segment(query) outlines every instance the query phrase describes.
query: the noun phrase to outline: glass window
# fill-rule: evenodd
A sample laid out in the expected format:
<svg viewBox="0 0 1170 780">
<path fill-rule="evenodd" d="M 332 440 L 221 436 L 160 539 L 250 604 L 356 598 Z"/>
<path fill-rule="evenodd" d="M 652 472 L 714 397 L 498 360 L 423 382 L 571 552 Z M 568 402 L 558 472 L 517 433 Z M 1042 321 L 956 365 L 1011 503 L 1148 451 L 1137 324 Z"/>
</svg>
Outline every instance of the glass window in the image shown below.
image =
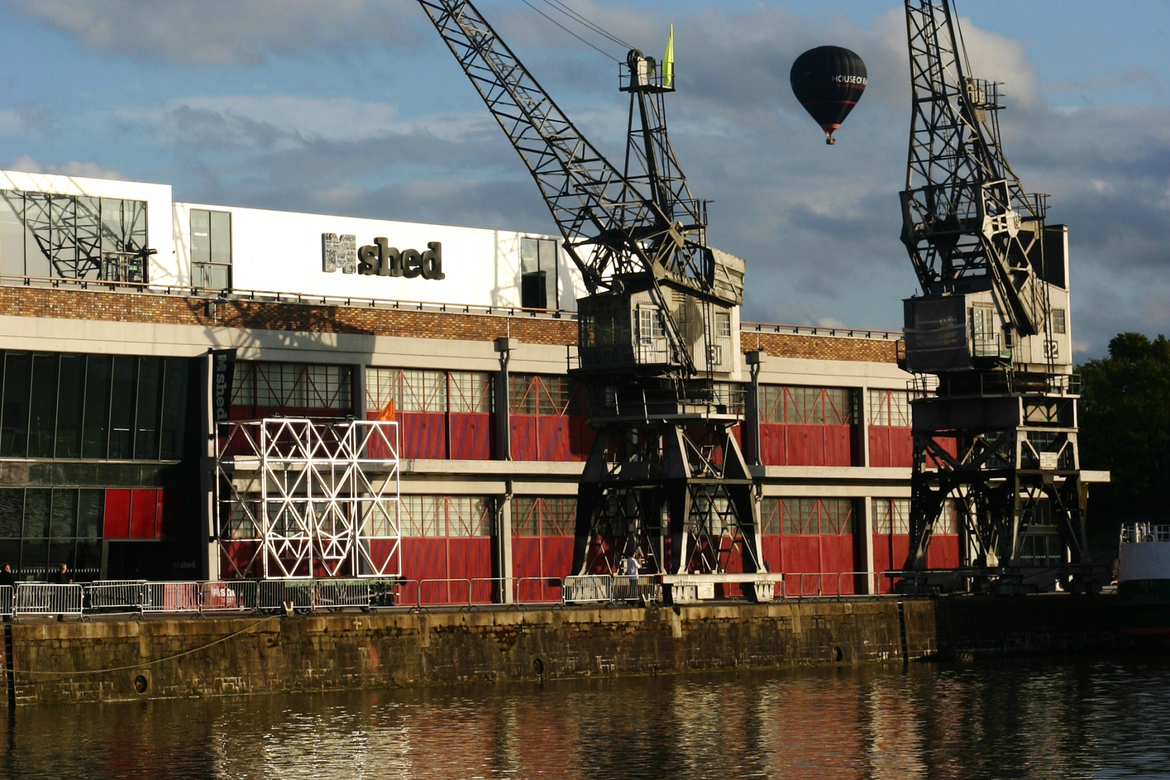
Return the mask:
<svg viewBox="0 0 1170 780">
<path fill-rule="evenodd" d="M 231 289 L 232 233 L 230 212 L 211 211 L 193 208 L 190 213 L 192 278 L 192 284 L 197 287 L 224 290 Z"/>
<path fill-rule="evenodd" d="M 112 358 L 104 355 L 90 355 L 87 359 L 85 406 L 83 427 L 82 458 L 105 458 L 107 453 L 107 443 L 110 411 L 109 406 Z"/>
<path fill-rule="evenodd" d="M 17 191 L 0 191 L 0 274 L 4 275 L 21 276 L 25 275 L 24 246 L 24 238 L 25 234 L 23 222 L 24 207 L 22 194 Z"/>
<path fill-rule="evenodd" d="M 109 459 L 131 459 L 132 455 L 135 397 L 135 368 L 136 358 L 128 356 L 114 356 L 110 412 L 110 432 L 108 454 Z"/>
<path fill-rule="evenodd" d="M 32 370 L 32 356 L 27 353 L 6 353 L 5 358 L 5 365 L 2 418 L 0 418 L 0 456 L 9 457 L 25 457 L 27 450 L 29 407 L 29 388 Z"/>
<path fill-rule="evenodd" d="M 22 534 L 24 507 L 24 490 L 20 488 L 0 489 L 0 538 L 20 538 Z M 0 561 L 0 566 L 4 562 Z"/>
<path fill-rule="evenodd" d="M 40 193 L 25 193 L 25 263 L 27 276 L 46 278 L 51 276 L 50 256 L 52 251 L 50 236 L 51 205 L 49 195 Z"/>
<path fill-rule="evenodd" d="M 32 393 L 30 403 L 29 457 L 52 458 L 55 440 L 58 355 L 34 355 L 33 362 Z"/>
<path fill-rule="evenodd" d="M 167 358 L 165 362 L 163 383 L 162 416 L 160 436 L 160 458 L 166 460 L 180 459 L 183 451 L 185 426 L 187 411 L 187 397 L 189 377 L 189 361 L 181 358 Z"/>
<path fill-rule="evenodd" d="M 67 489 L 53 489 L 50 531 L 50 537 L 55 540 L 75 537 L 77 512 L 78 493 L 76 489 L 69 488 Z"/>
<path fill-rule="evenodd" d="M 104 490 L 98 489 L 80 489 L 78 500 L 77 525 L 77 537 L 84 539 L 98 539 L 102 534 L 104 502 Z"/>
<path fill-rule="evenodd" d="M 158 437 L 159 403 L 161 397 L 162 359 L 153 357 L 141 357 L 139 363 L 135 450 L 133 456 L 139 459 L 158 459 Z"/>
<path fill-rule="evenodd" d="M 25 492 L 25 518 L 23 536 L 27 538 L 47 538 L 49 530 L 50 518 L 51 488 L 28 488 Z"/>
<path fill-rule="evenodd" d="M 492 404 L 493 397 L 492 393 L 493 383 L 491 374 L 486 372 L 466 372 L 454 371 L 449 373 L 450 391 L 450 411 L 465 413 L 491 413 L 493 409 Z"/>
<path fill-rule="evenodd" d="M 84 355 L 60 355 L 59 380 L 55 458 L 75 458 L 80 456 L 81 450 L 82 418 L 82 409 L 86 359 Z"/>
<path fill-rule="evenodd" d="M 558 308 L 557 262 L 557 241 L 548 239 L 521 238 L 521 306 L 525 308 L 552 309 Z"/>
<path fill-rule="evenodd" d="M 1065 334 L 1067 330 L 1066 313 L 1066 309 L 1053 309 L 1051 313 L 1052 327 L 1053 333 L 1058 334 Z"/>
<path fill-rule="evenodd" d="M 731 315 L 729 311 L 716 310 L 715 313 L 715 335 L 718 337 L 727 338 L 731 338 Z"/>
<path fill-rule="evenodd" d="M 511 503 L 511 516 L 512 532 L 514 536 L 531 537 L 540 535 L 540 520 L 536 498 L 516 496 Z"/>
</svg>

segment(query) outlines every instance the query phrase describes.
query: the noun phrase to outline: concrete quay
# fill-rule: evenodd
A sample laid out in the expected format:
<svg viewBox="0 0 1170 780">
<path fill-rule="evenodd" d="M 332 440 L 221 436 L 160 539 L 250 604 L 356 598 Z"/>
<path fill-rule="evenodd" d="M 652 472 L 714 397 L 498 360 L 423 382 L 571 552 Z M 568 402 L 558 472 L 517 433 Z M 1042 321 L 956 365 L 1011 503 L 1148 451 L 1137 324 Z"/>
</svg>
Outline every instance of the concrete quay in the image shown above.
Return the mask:
<svg viewBox="0 0 1170 780">
<path fill-rule="evenodd" d="M 378 687 L 664 673 L 741 668 L 765 669 L 824 664 L 850 664 L 1114 651 L 1129 647 L 1130 639 L 1117 631 L 1120 612 L 1114 596 L 1047 595 L 1005 598 L 966 596 L 926 599 L 801 600 L 758 605 L 733 604 L 668 607 L 573 607 L 549 609 L 494 608 L 469 611 L 408 612 L 395 610 L 308 615 L 251 615 L 226 618 L 52 620 L 31 618 L 5 624 L 7 705 L 173 698 Z"/>
</svg>

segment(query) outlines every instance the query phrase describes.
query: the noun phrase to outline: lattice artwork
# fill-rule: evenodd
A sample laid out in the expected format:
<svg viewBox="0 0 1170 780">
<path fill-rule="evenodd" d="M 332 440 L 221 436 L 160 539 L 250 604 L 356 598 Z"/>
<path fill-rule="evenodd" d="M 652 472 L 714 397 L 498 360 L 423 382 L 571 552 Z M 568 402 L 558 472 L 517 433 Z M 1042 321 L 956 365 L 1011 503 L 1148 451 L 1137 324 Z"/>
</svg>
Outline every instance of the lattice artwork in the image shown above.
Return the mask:
<svg viewBox="0 0 1170 780">
<path fill-rule="evenodd" d="M 354 577 L 384 577 L 401 575 L 397 423 L 388 421 L 320 422 L 296 417 L 220 423 L 217 439 L 216 525 L 222 556 L 236 570 L 220 576 L 255 576 L 265 578 Z M 240 560 L 239 549 L 251 550 L 248 560 Z"/>
</svg>

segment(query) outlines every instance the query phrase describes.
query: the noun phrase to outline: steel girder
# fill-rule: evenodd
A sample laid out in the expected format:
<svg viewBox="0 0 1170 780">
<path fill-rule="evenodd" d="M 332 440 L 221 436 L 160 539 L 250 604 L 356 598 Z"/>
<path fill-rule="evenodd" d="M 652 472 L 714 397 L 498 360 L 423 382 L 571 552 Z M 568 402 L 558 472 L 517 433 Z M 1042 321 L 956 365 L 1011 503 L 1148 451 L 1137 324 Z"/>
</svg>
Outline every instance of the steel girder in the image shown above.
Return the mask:
<svg viewBox="0 0 1170 780">
<path fill-rule="evenodd" d="M 618 423 L 600 427 L 579 484 L 575 541 L 572 571 L 575 575 L 617 570 L 620 559 L 639 552 L 645 559 L 645 574 L 724 573 L 737 555 L 745 573 L 766 571 L 761 548 L 759 504 L 746 462 L 727 422 L 697 419 L 685 421 L 659 420 L 634 429 Z M 623 539 L 621 546 L 610 546 L 614 539 Z"/>
<path fill-rule="evenodd" d="M 1080 587 L 1090 571 L 1084 518 L 1081 509 L 1076 433 L 1065 431 L 1053 435 L 1050 429 L 1022 426 L 1008 429 L 950 432 L 960 447 L 957 456 L 951 454 L 934 435 L 919 433 L 914 435 L 914 460 L 911 483 L 910 552 L 904 568 L 914 572 L 928 572 L 927 551 L 948 497 L 960 507 L 962 550 L 960 568 L 967 576 L 994 582 L 998 589 L 1043 588 L 1060 579 Z M 1026 559 L 1026 540 L 1037 525 L 1056 525 L 1063 548 L 1060 564 L 1040 563 Z M 1035 442 L 1035 433 L 1044 436 L 1043 457 Z"/>
<path fill-rule="evenodd" d="M 1042 266 L 1044 209 L 1043 197 L 1026 195 L 1002 151 L 999 139 L 997 84 L 971 78 L 962 40 L 947 0 L 906 0 L 912 91 L 912 114 L 906 186 L 901 194 L 903 213 L 902 240 L 909 252 L 924 295 L 948 292 L 959 279 L 989 276 L 1000 303 L 1020 335 L 1034 335 L 1047 327 L 1049 305 L 1037 272 Z"/>
</svg>

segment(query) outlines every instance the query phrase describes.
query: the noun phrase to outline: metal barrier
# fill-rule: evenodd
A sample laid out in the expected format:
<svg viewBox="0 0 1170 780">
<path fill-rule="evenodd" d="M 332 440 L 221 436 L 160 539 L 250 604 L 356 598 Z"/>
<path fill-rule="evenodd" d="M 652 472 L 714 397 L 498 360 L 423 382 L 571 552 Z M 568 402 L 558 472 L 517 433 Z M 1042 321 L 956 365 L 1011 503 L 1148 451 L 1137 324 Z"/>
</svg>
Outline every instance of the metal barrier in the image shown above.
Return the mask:
<svg viewBox="0 0 1170 780">
<path fill-rule="evenodd" d="M 16 588 L 12 616 L 33 615 L 81 616 L 83 612 L 83 587 L 77 584 L 19 583 Z"/>
<path fill-rule="evenodd" d="M 165 582 L 163 583 L 148 583 L 143 586 L 146 596 L 145 600 L 141 607 L 143 612 L 187 613 L 196 613 L 200 611 L 201 605 L 201 587 L 199 582 Z"/>
<path fill-rule="evenodd" d="M 366 580 L 330 580 L 328 581 L 319 581 L 315 590 L 313 608 L 339 609 L 349 607 L 368 609 L 371 604 L 371 595 L 370 582 Z"/>
<path fill-rule="evenodd" d="M 127 610 L 142 611 L 147 601 L 146 580 L 110 580 L 108 581 L 97 581 L 83 585 L 85 608 L 95 612 L 110 611 L 123 611 Z"/>
<path fill-rule="evenodd" d="M 562 599 L 565 604 L 584 603 L 602 603 L 612 601 L 614 597 L 614 577 L 610 575 L 583 575 L 566 577 L 562 590 Z"/>
<path fill-rule="evenodd" d="M 14 586 L 0 586 L 0 616 L 9 617 L 13 614 Z"/>
<path fill-rule="evenodd" d="M 656 603 L 662 600 L 662 586 L 656 582 L 649 576 L 641 576 L 635 577 L 623 575 L 613 576 L 612 595 L 612 600 L 639 603 Z"/>
<path fill-rule="evenodd" d="M 514 586 L 514 603 L 550 604 L 555 603 L 563 603 L 564 579 L 556 577 L 523 577 L 513 578 Z M 521 594 L 528 594 L 528 598 L 521 598 Z M 558 592 L 552 595 L 549 591 L 554 590 Z"/>
<path fill-rule="evenodd" d="M 229 580 L 227 581 L 213 581 L 200 583 L 200 594 L 199 603 L 201 612 L 248 611 L 258 609 L 260 604 L 259 585 L 256 581 L 240 580 Z"/>
</svg>

